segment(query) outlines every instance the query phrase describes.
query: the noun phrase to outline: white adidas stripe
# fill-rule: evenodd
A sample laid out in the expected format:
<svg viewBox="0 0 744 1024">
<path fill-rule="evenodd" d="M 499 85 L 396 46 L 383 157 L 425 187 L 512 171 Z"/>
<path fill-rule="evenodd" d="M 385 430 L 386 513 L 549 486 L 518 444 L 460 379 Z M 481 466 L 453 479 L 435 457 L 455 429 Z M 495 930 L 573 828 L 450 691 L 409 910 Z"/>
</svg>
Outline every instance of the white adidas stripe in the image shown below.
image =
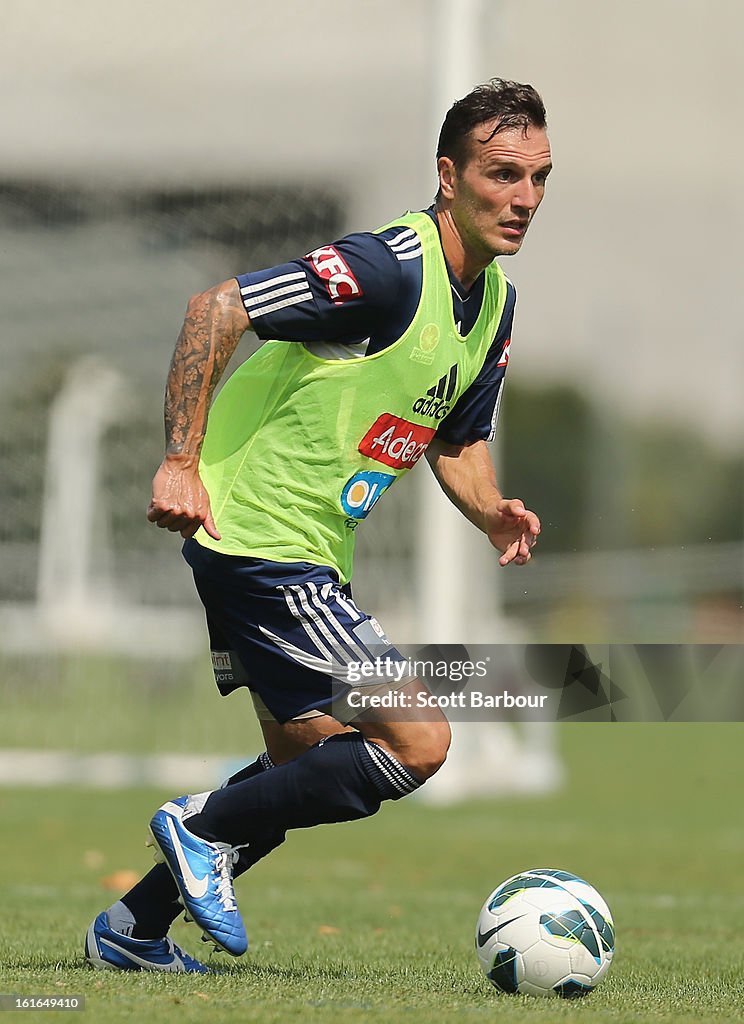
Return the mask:
<svg viewBox="0 0 744 1024">
<path fill-rule="evenodd" d="M 246 296 L 243 301 L 247 309 L 255 308 L 259 308 L 264 304 L 274 301 L 285 295 L 296 294 L 299 292 L 308 290 L 308 286 L 307 281 L 303 280 L 277 288 L 253 297 Z"/>
<path fill-rule="evenodd" d="M 255 308 L 248 308 L 249 316 L 254 319 L 276 310 L 308 300 L 312 300 L 312 294 L 308 289 L 299 294 Z"/>
<path fill-rule="evenodd" d="M 290 281 L 307 280 L 304 270 L 275 277 L 259 283 L 242 287 L 240 290 L 243 295 L 255 294 L 268 289 L 273 289 L 279 285 L 283 284 Z"/>
<path fill-rule="evenodd" d="M 333 586 L 330 591 L 333 595 L 334 600 L 343 607 L 355 623 L 361 620 L 365 617 L 359 610 L 351 597 L 347 596 L 340 587 Z M 324 587 L 323 595 L 326 600 L 329 599 Z"/>
<path fill-rule="evenodd" d="M 391 246 L 398 244 L 402 240 L 416 234 L 412 228 L 408 228 L 403 230 L 400 234 L 396 235 L 393 239 L 386 240 L 388 245 Z"/>
<path fill-rule="evenodd" d="M 299 621 L 308 637 L 315 645 L 317 650 L 330 662 L 332 658 L 331 653 L 306 617 L 301 612 L 295 603 L 294 596 L 291 591 L 298 589 L 292 585 L 282 588 L 285 600 L 293 616 Z"/>
<path fill-rule="evenodd" d="M 486 441 L 492 442 L 495 439 L 499 418 L 502 397 L 506 380 L 502 378 L 501 385 L 498 392 L 491 419 L 490 431 Z"/>
<path fill-rule="evenodd" d="M 417 258 L 422 256 L 422 247 L 417 248 L 417 249 L 405 252 L 396 253 L 396 258 L 400 261 L 408 260 Z"/>
<path fill-rule="evenodd" d="M 334 666 L 332 662 L 297 647 L 284 638 L 272 632 L 260 624 L 259 630 L 294 661 L 306 668 L 325 674 L 334 674 Z"/>
<path fill-rule="evenodd" d="M 320 601 L 316 584 L 311 581 L 299 587 L 300 602 L 307 613 L 312 616 L 316 626 L 328 640 L 332 646 L 336 660 L 342 665 L 346 665 L 355 660 L 361 660 L 354 646 L 353 637 L 350 641 L 341 625 L 325 604 Z M 338 629 L 338 634 L 334 635 L 333 628 Z"/>
<path fill-rule="evenodd" d="M 305 632 L 317 649 L 331 661 L 337 664 L 346 665 L 351 660 L 364 660 L 367 654 L 355 638 L 345 628 L 325 602 L 333 589 L 332 583 L 320 588 L 311 581 L 306 584 L 292 584 L 281 587 L 286 602 L 292 614 L 301 624 Z M 351 656 L 343 649 L 342 644 L 353 651 Z"/>
<path fill-rule="evenodd" d="M 416 234 L 412 237 L 408 238 L 397 244 L 388 243 L 389 247 L 395 252 L 400 252 L 420 244 L 420 240 Z"/>
<path fill-rule="evenodd" d="M 398 780 L 394 778 L 386 764 L 373 752 L 369 745 L 365 744 L 372 760 L 387 780 L 398 792 L 407 793 L 407 791 L 401 785 Z"/>
<path fill-rule="evenodd" d="M 325 585 L 322 595 L 318 591 L 318 586 L 311 581 L 307 584 L 313 605 L 326 620 L 330 627 L 336 630 L 339 640 L 351 649 L 352 655 L 358 657 L 361 649 L 358 642 L 345 628 L 332 611 L 327 602 L 332 585 Z M 367 652 L 363 651 L 365 658 Z"/>
<path fill-rule="evenodd" d="M 364 745 L 369 755 L 379 769 L 392 785 L 401 793 L 408 794 L 418 787 L 419 783 L 411 776 L 395 758 L 383 751 L 375 744 L 365 740 Z"/>
<path fill-rule="evenodd" d="M 307 595 L 303 585 L 299 584 L 290 586 L 299 601 L 300 605 L 315 627 L 334 652 L 335 660 L 342 664 L 346 664 L 350 660 L 348 656 L 340 657 L 339 642 L 333 635 L 327 625 L 318 614 L 316 610 L 310 606 Z"/>
</svg>

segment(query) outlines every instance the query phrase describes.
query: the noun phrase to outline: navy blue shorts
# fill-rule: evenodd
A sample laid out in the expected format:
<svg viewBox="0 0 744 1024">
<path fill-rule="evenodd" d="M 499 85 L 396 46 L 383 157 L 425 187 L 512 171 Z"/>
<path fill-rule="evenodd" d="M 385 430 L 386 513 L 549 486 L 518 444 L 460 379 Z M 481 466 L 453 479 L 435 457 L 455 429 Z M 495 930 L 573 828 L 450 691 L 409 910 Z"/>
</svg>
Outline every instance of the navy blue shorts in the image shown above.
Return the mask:
<svg viewBox="0 0 744 1024">
<path fill-rule="evenodd" d="M 203 547 L 191 538 L 183 544 L 183 554 L 193 572 L 197 590 L 205 608 L 216 683 L 223 696 L 244 685 L 257 694 L 276 721 L 284 722 L 316 709 L 332 715 L 333 707 L 351 688 L 348 681 L 348 666 L 387 658 L 403 662 L 403 657 L 390 643 L 376 619 L 355 606 L 349 585 L 341 586 L 335 569 L 304 562 L 284 563 L 221 554 Z"/>
</svg>

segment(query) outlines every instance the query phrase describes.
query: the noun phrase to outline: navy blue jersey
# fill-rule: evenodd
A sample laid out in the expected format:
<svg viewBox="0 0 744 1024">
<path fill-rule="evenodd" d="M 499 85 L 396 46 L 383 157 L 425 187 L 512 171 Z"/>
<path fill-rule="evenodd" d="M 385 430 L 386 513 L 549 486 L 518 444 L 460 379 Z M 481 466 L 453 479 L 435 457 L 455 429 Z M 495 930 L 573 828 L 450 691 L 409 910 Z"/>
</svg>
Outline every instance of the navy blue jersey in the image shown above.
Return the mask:
<svg viewBox="0 0 744 1024">
<path fill-rule="evenodd" d="M 368 232 L 350 234 L 299 259 L 265 270 L 239 275 L 237 279 L 252 328 L 259 338 L 303 343 L 317 355 L 326 358 L 362 358 L 380 351 L 399 339 L 411 323 L 420 299 L 422 283 L 422 252 L 418 237 L 411 228 L 396 226 L 376 235 Z M 516 295 L 510 281 L 500 325 L 478 377 L 439 425 L 436 436 L 447 443 L 460 444 L 493 437 L 507 363 Z M 463 336 L 472 329 L 481 307 L 485 274 L 481 274 L 467 292 L 448 267 L 455 323 Z M 437 221 L 432 207 L 427 212 Z"/>
</svg>

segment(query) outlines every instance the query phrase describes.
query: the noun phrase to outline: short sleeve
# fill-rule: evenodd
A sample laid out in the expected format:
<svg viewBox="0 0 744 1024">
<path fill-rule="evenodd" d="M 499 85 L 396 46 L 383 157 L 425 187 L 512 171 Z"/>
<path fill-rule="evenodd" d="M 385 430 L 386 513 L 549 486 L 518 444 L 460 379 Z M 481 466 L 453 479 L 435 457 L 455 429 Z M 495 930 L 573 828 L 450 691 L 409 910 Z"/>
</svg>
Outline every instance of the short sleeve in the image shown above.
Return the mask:
<svg viewBox="0 0 744 1024">
<path fill-rule="evenodd" d="M 259 338 L 303 342 L 329 341 L 353 344 L 374 334 L 395 308 L 400 284 L 400 265 L 384 240 L 372 233 L 351 234 L 333 244 L 321 247 L 296 260 L 264 270 L 236 276 L 241 297 L 253 329 Z"/>
<path fill-rule="evenodd" d="M 509 358 L 514 312 L 516 301 L 516 292 L 511 282 L 507 282 L 507 298 L 497 332 L 478 376 L 459 399 L 451 411 L 440 424 L 436 436 L 446 443 L 463 445 L 478 440 L 492 440 L 495 433 Z"/>
</svg>

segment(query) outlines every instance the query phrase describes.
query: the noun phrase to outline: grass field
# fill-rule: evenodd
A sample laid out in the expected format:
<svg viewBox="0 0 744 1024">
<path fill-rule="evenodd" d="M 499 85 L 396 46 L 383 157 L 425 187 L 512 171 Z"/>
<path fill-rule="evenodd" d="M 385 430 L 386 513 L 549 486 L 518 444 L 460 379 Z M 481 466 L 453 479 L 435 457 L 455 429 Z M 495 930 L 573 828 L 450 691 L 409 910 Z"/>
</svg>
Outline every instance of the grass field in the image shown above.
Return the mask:
<svg viewBox="0 0 744 1024">
<path fill-rule="evenodd" d="M 250 954 L 238 961 L 214 957 L 221 972 L 210 977 L 92 972 L 82 964 L 82 936 L 91 918 L 119 894 L 102 889 L 101 880 L 119 870 L 144 871 L 152 863 L 142 841 L 150 812 L 170 793 L 138 790 L 117 793 L 63 789 L 0 790 L 0 831 L 3 851 L 0 926 L 0 993 L 86 995 L 88 1021 L 164 1021 L 337 1022 L 526 1021 L 669 1022 L 740 1021 L 744 1015 L 744 828 L 741 809 L 742 725 L 571 725 L 561 727 L 562 746 L 569 768 L 569 784 L 559 796 L 543 799 L 490 801 L 437 810 L 412 800 L 389 805 L 373 820 L 293 833 L 284 847 L 238 882 L 237 891 L 252 943 Z M 474 918 L 486 894 L 509 874 L 535 865 L 566 868 L 591 880 L 608 900 L 616 920 L 618 943 L 614 967 L 599 989 L 578 1004 L 498 995 L 480 975 L 473 949 Z M 202 950 L 194 926 L 176 925 L 173 936 L 193 954 Z"/>
</svg>

